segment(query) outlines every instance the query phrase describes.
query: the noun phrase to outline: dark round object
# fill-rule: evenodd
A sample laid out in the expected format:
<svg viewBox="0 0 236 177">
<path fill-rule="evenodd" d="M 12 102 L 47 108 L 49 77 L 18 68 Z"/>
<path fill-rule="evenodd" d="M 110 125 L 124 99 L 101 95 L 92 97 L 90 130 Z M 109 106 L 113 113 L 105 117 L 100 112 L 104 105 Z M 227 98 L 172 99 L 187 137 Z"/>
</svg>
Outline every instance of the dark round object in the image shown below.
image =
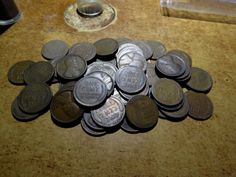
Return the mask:
<svg viewBox="0 0 236 177">
<path fill-rule="evenodd" d="M 18 97 L 18 104 L 21 110 L 27 113 L 32 114 L 38 113 L 44 111 L 49 105 L 51 101 L 53 95 L 51 91 L 50 87 L 45 84 L 31 84 L 27 86 L 20 92 L 20 93 Z"/>
<path fill-rule="evenodd" d="M 137 95 L 142 95 L 147 96 L 149 93 L 149 86 L 147 83 L 146 85 L 142 91 L 138 93 L 134 94 L 128 94 L 123 92 L 119 92 L 121 95 L 123 97 L 128 100 L 129 100 L 133 97 Z"/>
<path fill-rule="evenodd" d="M 214 107 L 213 108 L 213 104 L 209 97 L 206 94 L 202 93 L 198 93 L 191 91 L 187 91 L 186 94 L 189 104 L 189 116 L 193 118 L 193 119 L 200 120 L 204 120 L 208 119 L 212 116 Z"/>
<path fill-rule="evenodd" d="M 119 47 L 119 45 L 117 41 L 111 38 L 103 38 L 105 39 L 101 39 L 95 42 L 94 44 L 96 48 L 97 54 L 98 55 L 102 57 L 110 56 L 115 54 L 117 51 Z"/>
<path fill-rule="evenodd" d="M 192 60 L 190 56 L 185 52 L 181 50 L 176 50 L 178 49 L 174 50 L 171 50 L 167 52 L 167 55 L 172 55 L 177 56 L 184 60 L 184 62 L 190 66 L 191 68 L 192 64 Z"/>
<path fill-rule="evenodd" d="M 154 101 L 147 96 L 138 95 L 138 96 L 133 97 L 128 103 L 126 107 L 126 111 L 127 117 L 130 123 L 136 127 L 142 129 L 147 129 L 151 128 L 156 124 L 158 120 L 159 112 L 157 107 Z"/>
<path fill-rule="evenodd" d="M 197 92 L 206 92 L 210 91 L 213 85 L 213 81 L 212 78 L 209 73 L 204 70 L 200 68 L 192 67 L 191 72 L 191 79 L 186 83 L 187 87 Z"/>
<path fill-rule="evenodd" d="M 81 121 L 81 126 L 84 131 L 88 134 L 92 136 L 102 136 L 106 134 L 106 132 L 104 131 L 96 131 L 92 129 L 88 126 L 84 120 L 83 118 Z"/>
<path fill-rule="evenodd" d="M 79 56 L 71 54 L 64 57 L 62 58 L 64 59 L 59 60 L 56 67 L 57 74 L 63 79 L 68 80 L 73 80 L 77 79 L 82 76 L 85 72 L 87 68 L 87 64 L 85 60 Z"/>
<path fill-rule="evenodd" d="M 26 61 L 21 61 L 16 63 L 12 66 L 11 67 L 8 72 L 8 79 L 11 83 L 15 84 L 20 85 L 25 83 L 24 78 L 24 72 L 27 68 L 33 64 L 34 64 L 34 62 L 29 60 L 24 60 Z"/>
<path fill-rule="evenodd" d="M 156 81 L 160 79 L 157 75 L 155 69 L 155 63 L 151 63 L 147 62 L 147 74 L 146 72 L 147 79 L 149 86 L 152 86 Z"/>
<path fill-rule="evenodd" d="M 99 125 L 103 127 L 108 128 L 114 127 L 120 124 L 122 121 L 125 115 L 125 107 L 123 103 L 117 97 L 113 96 L 112 96 L 107 99 L 105 104 L 101 107 L 95 110 L 92 110 L 91 113 L 93 120 Z"/>
<path fill-rule="evenodd" d="M 69 49 L 68 44 L 67 45 L 64 41 L 58 40 L 52 40 L 48 42 L 43 46 L 43 47 L 41 52 L 43 57 L 50 60 L 55 59 L 61 58 L 65 56 L 68 52 Z"/>
<path fill-rule="evenodd" d="M 133 94 L 131 93 L 136 93 L 142 90 L 145 86 L 147 79 L 145 73 L 139 68 L 131 66 L 124 66 L 117 71 L 116 76 L 116 83 L 119 89 L 126 93 Z"/>
<path fill-rule="evenodd" d="M 133 43 L 137 45 L 143 52 L 143 54 L 146 60 L 150 59 L 153 55 L 153 51 L 151 47 L 149 45 L 142 41 L 134 41 Z"/>
<path fill-rule="evenodd" d="M 104 132 L 106 130 L 104 128 L 95 123 L 95 122 L 92 118 L 90 113 L 85 112 L 83 116 L 83 119 L 85 123 L 86 123 L 88 127 L 95 131 L 97 131 L 102 132 L 100 131 Z"/>
<path fill-rule="evenodd" d="M 161 80 L 156 81 L 152 87 L 152 94 L 156 101 L 161 104 L 165 106 L 169 106 L 169 107 L 178 105 L 182 102 L 183 98 L 183 90 L 180 85 L 176 82 L 172 80 L 164 78 L 160 79 Z"/>
<path fill-rule="evenodd" d="M 40 62 L 35 63 L 29 66 L 24 72 L 24 79 L 27 84 L 36 83 L 45 83 L 51 80 L 54 75 L 55 70 L 54 69 L 52 65 L 48 62 L 44 61 L 40 61 Z"/>
<path fill-rule="evenodd" d="M 166 53 L 166 49 L 165 47 L 161 42 L 157 41 L 147 41 L 147 44 L 151 47 L 153 51 L 153 55 L 151 59 L 156 60 L 161 57 L 165 55 Z"/>
<path fill-rule="evenodd" d="M 83 3 L 79 4 L 78 9 L 77 7 L 77 11 L 81 16 L 88 17 L 95 17 L 100 15 L 100 13 L 101 15 L 103 11 L 103 7 L 102 7 L 101 3 L 95 2 L 89 2 L 87 3 Z"/>
<path fill-rule="evenodd" d="M 73 89 L 65 89 L 58 91 L 53 98 L 53 99 L 50 106 L 50 111 L 53 119 L 54 119 L 58 122 L 65 124 L 69 124 L 74 122 L 81 118 L 84 112 L 84 108 L 83 110 L 79 105 L 77 105 L 73 97 Z"/>
<path fill-rule="evenodd" d="M 101 80 L 95 77 L 90 77 L 86 76 L 78 81 L 75 86 L 74 89 L 74 97 L 78 103 L 84 106 L 88 107 L 92 107 L 96 106 L 100 104 L 106 99 L 107 93 L 107 88 L 105 83 Z"/>
<path fill-rule="evenodd" d="M 81 57 L 88 62 L 89 61 L 95 58 L 96 54 L 96 48 L 93 44 L 89 43 L 79 43 L 75 44 L 70 48 L 69 53 L 72 54 L 77 55 Z"/>
<path fill-rule="evenodd" d="M 182 59 L 178 57 L 167 55 L 165 55 L 158 59 L 156 63 L 156 69 L 162 74 L 168 77 L 176 77 L 180 76 L 184 73 L 186 69 L 186 65 Z"/>
<path fill-rule="evenodd" d="M 22 111 L 19 107 L 17 99 L 17 97 L 13 102 L 11 106 L 11 110 L 12 114 L 14 117 L 16 119 L 20 121 L 26 122 L 24 121 L 30 121 L 36 118 L 41 114 L 37 113 L 33 114 L 28 114 Z"/>
<path fill-rule="evenodd" d="M 125 132 L 132 133 L 137 133 L 140 131 L 138 129 L 133 126 L 128 122 L 127 118 L 124 118 L 123 123 L 121 125 L 121 129 L 125 131 Z"/>
</svg>

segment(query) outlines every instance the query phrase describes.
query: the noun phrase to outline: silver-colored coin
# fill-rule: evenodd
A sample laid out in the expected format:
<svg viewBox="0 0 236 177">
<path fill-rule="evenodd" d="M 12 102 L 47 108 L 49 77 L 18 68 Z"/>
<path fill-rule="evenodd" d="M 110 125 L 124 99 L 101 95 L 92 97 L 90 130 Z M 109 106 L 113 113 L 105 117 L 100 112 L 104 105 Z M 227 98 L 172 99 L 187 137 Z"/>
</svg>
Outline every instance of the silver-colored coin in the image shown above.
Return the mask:
<svg viewBox="0 0 236 177">
<path fill-rule="evenodd" d="M 89 65 L 88 64 L 87 73 L 86 71 L 85 76 L 89 74 L 90 73 L 97 71 L 102 71 L 108 74 L 112 77 L 113 81 L 115 81 L 115 75 L 117 71 L 118 70 L 116 66 L 110 63 L 104 62 L 95 62 L 93 63 Z"/>
<path fill-rule="evenodd" d="M 190 56 L 185 52 L 181 50 L 170 50 L 172 51 L 168 51 L 167 54 L 167 55 L 171 55 L 178 56 L 182 59 L 183 59 L 185 63 L 187 63 L 191 68 L 192 64 L 192 60 Z"/>
<path fill-rule="evenodd" d="M 108 93 L 108 96 L 111 95 L 114 89 L 114 82 L 111 76 L 108 74 L 102 71 L 96 71 L 91 73 L 90 73 L 86 76 L 90 76 L 95 77 L 101 80 L 106 84 Z"/>
<path fill-rule="evenodd" d="M 120 94 L 116 88 L 115 87 L 113 94 L 111 94 L 121 100 L 124 105 L 126 105 L 128 102 L 128 100 L 125 100 Z"/>
<path fill-rule="evenodd" d="M 84 119 L 82 119 L 81 122 L 81 126 L 84 131 L 88 134 L 94 136 L 102 136 L 106 134 L 106 132 L 104 131 L 96 131 L 92 129 L 85 123 Z"/>
<path fill-rule="evenodd" d="M 144 72 L 146 69 L 147 65 L 146 60 L 143 56 L 138 53 L 134 52 L 131 52 L 127 53 L 120 57 L 120 59 L 119 59 L 117 64 L 119 69 L 120 68 L 121 68 L 125 66 L 134 66 L 139 68 L 143 70 Z"/>
<path fill-rule="evenodd" d="M 134 41 L 134 45 L 135 43 L 143 52 L 143 54 L 146 60 L 150 59 L 153 55 L 153 51 L 151 47 L 149 45 L 142 41 Z"/>
<path fill-rule="evenodd" d="M 152 59 L 156 60 L 161 57 L 165 55 L 166 53 L 166 48 L 161 42 L 157 41 L 147 41 L 147 44 L 152 48 L 153 52 L 153 54 Z"/>
<path fill-rule="evenodd" d="M 117 66 L 117 62 L 116 58 L 112 58 L 114 59 L 104 60 L 100 59 L 96 59 L 96 62 L 103 62 L 113 64 L 115 66 Z"/>
<path fill-rule="evenodd" d="M 125 54 L 126 53 L 131 52 L 135 52 L 135 51 L 141 55 L 143 56 L 144 55 L 142 49 L 138 46 L 136 44 L 130 43 L 126 43 L 122 45 L 119 47 L 117 54 L 116 52 L 116 54 L 117 60 L 119 60 L 121 56 Z"/>
<path fill-rule="evenodd" d="M 126 66 L 119 69 L 116 74 L 116 83 L 119 89 L 126 93 L 132 94 L 140 92 L 145 86 L 147 79 L 145 73 L 139 68 L 131 66 Z"/>
<path fill-rule="evenodd" d="M 128 122 L 127 118 L 124 118 L 123 123 L 121 125 L 121 129 L 125 131 L 125 132 L 132 133 L 137 133 L 140 131 L 134 127 Z"/>
<path fill-rule="evenodd" d="M 91 111 L 91 114 L 94 121 L 99 125 L 103 127 L 109 128 L 112 127 L 119 125 L 122 122 L 125 115 L 125 107 L 123 103 L 117 97 L 113 96 L 109 97 L 104 105 L 98 109 Z"/>
<path fill-rule="evenodd" d="M 81 79 L 75 84 L 73 93 L 74 95 L 75 100 L 80 104 L 84 106 L 91 107 L 97 106 L 98 105 L 105 101 L 107 94 L 107 88 L 105 83 L 101 80 L 95 77 L 91 77 L 91 76 L 89 77 L 85 77 Z"/>
<path fill-rule="evenodd" d="M 91 116 L 91 113 L 89 113 L 85 112 L 83 116 L 83 119 L 85 123 L 86 123 L 88 127 L 95 131 L 104 132 L 105 131 L 103 127 L 101 127 L 95 123 Z"/>
<path fill-rule="evenodd" d="M 147 62 L 147 72 L 146 74 L 149 86 L 152 86 L 156 81 L 160 79 L 157 75 L 155 69 L 155 63 L 149 62 Z"/>
</svg>

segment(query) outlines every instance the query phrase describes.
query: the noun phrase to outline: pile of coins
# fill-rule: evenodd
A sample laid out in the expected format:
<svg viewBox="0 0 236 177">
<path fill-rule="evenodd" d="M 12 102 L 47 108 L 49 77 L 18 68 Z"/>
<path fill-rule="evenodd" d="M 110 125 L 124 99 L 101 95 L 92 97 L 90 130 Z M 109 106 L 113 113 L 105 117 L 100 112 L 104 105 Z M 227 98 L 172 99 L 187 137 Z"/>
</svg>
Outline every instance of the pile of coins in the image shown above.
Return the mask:
<svg viewBox="0 0 236 177">
<path fill-rule="evenodd" d="M 17 97 L 12 104 L 12 114 L 18 121 L 29 121 L 38 117 L 50 109 L 52 119 L 55 124 L 64 127 L 69 127 L 77 125 L 80 123 L 84 131 L 89 134 L 95 136 L 100 136 L 117 130 L 121 128 L 128 133 L 132 133 L 145 132 L 154 128 L 158 121 L 158 117 L 173 121 L 180 121 L 189 116 L 197 120 L 205 120 L 211 117 L 213 113 L 213 105 L 210 99 L 206 94 L 211 90 L 213 83 L 212 78 L 209 73 L 200 68 L 192 67 L 192 59 L 186 52 L 179 50 L 172 50 L 167 52 L 165 47 L 160 41 L 136 41 L 125 38 L 114 39 L 110 38 L 105 38 L 97 41 L 93 44 L 84 42 L 75 44 L 70 48 L 64 41 L 58 40 L 52 40 L 45 44 L 42 49 L 42 56 L 48 61 L 43 61 L 35 62 L 26 60 L 14 64 L 10 69 L 8 75 L 8 80 L 15 85 L 26 85 Z M 53 97 L 50 85 L 55 83 L 59 83 L 59 89 Z"/>
</svg>

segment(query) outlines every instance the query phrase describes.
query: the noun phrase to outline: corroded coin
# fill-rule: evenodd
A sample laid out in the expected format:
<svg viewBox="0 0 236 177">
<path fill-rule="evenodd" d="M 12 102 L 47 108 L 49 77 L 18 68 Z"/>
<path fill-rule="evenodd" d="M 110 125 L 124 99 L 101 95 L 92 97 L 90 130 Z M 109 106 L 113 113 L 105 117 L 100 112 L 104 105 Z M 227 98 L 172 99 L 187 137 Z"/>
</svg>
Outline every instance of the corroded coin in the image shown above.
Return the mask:
<svg viewBox="0 0 236 177">
<path fill-rule="evenodd" d="M 192 91 L 187 91 L 186 94 L 189 104 L 189 116 L 195 119 L 200 120 L 205 120 L 211 117 L 213 113 L 213 104 L 209 97 L 205 94 L 201 93 L 197 93 Z"/>
<path fill-rule="evenodd" d="M 89 65 L 88 66 L 87 70 L 85 74 L 85 76 L 89 74 L 90 73 L 97 71 L 102 71 L 108 74 L 112 77 L 113 81 L 115 81 L 115 75 L 117 71 L 118 70 L 116 66 L 110 63 L 104 62 L 95 62 Z"/>
<path fill-rule="evenodd" d="M 125 115 L 125 107 L 123 103 L 116 97 L 112 96 L 107 99 L 105 104 L 101 107 L 95 110 L 92 110 L 91 113 L 93 120 L 99 125 L 107 128 L 114 127 L 118 125 L 122 122 Z"/>
<path fill-rule="evenodd" d="M 119 69 L 116 74 L 116 83 L 119 89 L 126 93 L 130 93 L 130 94 L 139 92 L 140 91 L 144 88 L 147 80 L 146 76 L 142 70 L 136 67 L 128 66 L 126 66 Z"/>
<path fill-rule="evenodd" d="M 133 125 L 129 123 L 127 119 L 128 118 L 124 118 L 124 119 L 121 125 L 121 129 L 125 131 L 125 132 L 132 133 L 137 133 L 140 131 L 138 129 L 133 126 L 131 126 Z"/>
<path fill-rule="evenodd" d="M 96 131 L 90 128 L 86 123 L 84 119 L 84 117 L 81 121 L 81 126 L 84 131 L 88 134 L 94 136 L 102 136 L 106 134 L 106 131 Z"/>
<path fill-rule="evenodd" d="M 95 77 L 90 77 L 86 76 L 78 81 L 75 86 L 74 89 L 74 97 L 78 103 L 82 105 L 87 107 L 91 107 L 96 106 L 100 104 L 106 99 L 107 93 L 107 88 L 105 83 L 101 80 Z"/>
<path fill-rule="evenodd" d="M 117 51 L 119 47 L 119 45 L 117 41 L 111 38 L 104 38 L 99 40 L 94 43 L 95 47 L 96 47 L 97 55 L 101 57 L 106 57 L 114 55 Z"/>
<path fill-rule="evenodd" d="M 134 41 L 133 43 L 137 45 L 138 47 L 139 45 L 139 47 L 143 52 L 143 54 L 146 60 L 150 59 L 153 55 L 153 51 L 151 47 L 149 45 L 142 41 Z"/>
<path fill-rule="evenodd" d="M 71 54 L 64 57 L 62 58 L 64 59 L 59 60 L 56 67 L 57 74 L 62 78 L 68 80 L 74 80 L 82 76 L 85 72 L 87 68 L 87 64 L 85 60 L 79 56 Z"/>
<path fill-rule="evenodd" d="M 159 112 L 157 107 L 154 101 L 147 96 L 143 96 L 139 95 L 132 98 L 128 103 L 126 107 L 126 111 L 127 117 L 130 123 L 136 127 L 142 129 L 147 129 L 151 128 L 157 123 L 158 119 Z"/>
<path fill-rule="evenodd" d="M 165 47 L 161 42 L 157 41 L 147 41 L 147 44 L 152 48 L 153 52 L 153 54 L 152 59 L 156 60 L 161 57 L 165 55 L 166 53 L 166 49 Z"/>
<path fill-rule="evenodd" d="M 19 107 L 17 97 L 13 102 L 11 106 L 11 111 L 14 118 L 20 121 L 30 121 L 36 118 L 41 114 L 37 113 L 33 114 L 28 114 L 22 111 Z"/>
<path fill-rule="evenodd" d="M 161 80 L 156 81 L 152 87 L 152 94 L 156 101 L 161 104 L 165 106 L 175 106 L 181 103 L 183 99 L 183 90 L 180 85 L 176 82 L 172 80 L 164 78 L 160 79 Z"/>
<path fill-rule="evenodd" d="M 67 124 L 72 123 L 81 118 L 84 112 L 84 110 L 77 104 L 76 103 L 73 96 L 73 89 L 64 89 L 58 91 L 53 98 L 50 107 L 50 111 L 53 119 L 54 119 L 58 122 L 65 124 Z"/>
<path fill-rule="evenodd" d="M 88 127 L 95 131 L 103 132 L 106 130 L 104 128 L 95 123 L 96 122 L 92 119 L 91 114 L 92 113 L 85 112 L 83 116 L 83 119 L 85 123 L 86 123 Z"/>
<path fill-rule="evenodd" d="M 169 55 L 165 55 L 157 60 L 156 65 L 156 69 L 162 74 L 168 77 L 176 77 L 180 76 L 184 73 L 186 69 L 186 65 L 182 59 L 178 57 Z"/>
<path fill-rule="evenodd" d="M 96 54 L 96 48 L 93 44 L 89 43 L 78 43 L 76 44 L 75 44 L 70 48 L 69 53 L 71 54 L 78 55 L 88 62 L 89 61 L 95 58 Z"/>
<path fill-rule="evenodd" d="M 192 67 L 191 72 L 191 78 L 187 83 L 186 85 L 191 89 L 198 92 L 208 92 L 212 88 L 213 82 L 212 78 L 209 73 L 204 70 L 200 68 Z"/>
<path fill-rule="evenodd" d="M 21 110 L 27 113 L 31 114 L 38 113 L 45 110 L 49 105 L 53 96 L 49 86 L 48 86 L 45 84 L 31 84 L 27 86 L 22 90 L 17 98 L 18 98 L 18 104 Z"/>
<path fill-rule="evenodd" d="M 53 40 L 51 41 L 50 41 L 44 45 L 41 52 L 43 57 L 50 60 L 52 59 L 61 58 L 65 56 L 68 52 L 69 49 L 68 44 L 67 45 L 64 41 L 58 40 Z"/>
<path fill-rule="evenodd" d="M 25 83 L 24 78 L 24 72 L 27 68 L 33 64 L 34 64 L 34 62 L 29 60 L 24 60 L 26 61 L 21 61 L 16 63 L 9 69 L 8 74 L 8 79 L 11 83 L 15 84 L 20 85 Z"/>
<path fill-rule="evenodd" d="M 111 76 L 108 74 L 102 71 L 97 71 L 90 73 L 86 76 L 90 76 L 95 77 L 101 80 L 106 84 L 107 88 L 107 92 L 108 96 L 111 95 L 114 89 L 114 82 Z"/>
<path fill-rule="evenodd" d="M 24 72 L 24 79 L 27 84 L 36 83 L 45 83 L 51 80 L 54 75 L 54 69 L 52 65 L 48 62 L 44 61 L 40 61 L 40 62 L 35 63 L 29 66 Z"/>
<path fill-rule="evenodd" d="M 191 68 L 192 64 L 192 60 L 190 56 L 185 52 L 181 50 L 171 50 L 167 52 L 167 55 L 172 55 L 177 56 L 184 60 L 185 64 L 186 62 Z"/>
</svg>

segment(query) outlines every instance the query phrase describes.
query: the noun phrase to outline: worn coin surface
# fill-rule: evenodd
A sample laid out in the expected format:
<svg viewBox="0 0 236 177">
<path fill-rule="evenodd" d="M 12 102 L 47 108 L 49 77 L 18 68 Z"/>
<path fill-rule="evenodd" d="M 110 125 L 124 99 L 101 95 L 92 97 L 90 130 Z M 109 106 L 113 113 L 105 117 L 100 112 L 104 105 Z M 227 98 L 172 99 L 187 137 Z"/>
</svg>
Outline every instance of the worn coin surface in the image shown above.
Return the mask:
<svg viewBox="0 0 236 177">
<path fill-rule="evenodd" d="M 36 83 L 45 83 L 51 80 L 54 75 L 54 71 L 55 73 L 53 66 L 48 62 L 44 61 L 40 61 L 40 62 L 35 63 L 29 66 L 24 72 L 24 79 L 27 84 Z"/>
<path fill-rule="evenodd" d="M 30 121 L 36 118 L 41 114 L 37 113 L 33 114 L 28 114 L 22 111 L 19 107 L 17 97 L 13 102 L 11 106 L 11 110 L 13 117 L 16 117 L 14 118 L 20 121 Z"/>
<path fill-rule="evenodd" d="M 86 123 L 84 119 L 84 117 L 81 121 L 81 126 L 84 131 L 88 134 L 94 136 L 102 136 L 106 134 L 106 131 L 96 131 L 90 128 Z"/>
<path fill-rule="evenodd" d="M 122 122 L 125 115 L 125 107 L 123 103 L 117 97 L 113 96 L 112 96 L 107 99 L 105 104 L 101 107 L 95 110 L 92 110 L 91 113 L 93 120 L 99 125 L 106 128 L 110 128 L 118 125 Z"/>
<path fill-rule="evenodd" d="M 95 77 L 101 80 L 106 84 L 107 88 L 107 92 L 108 96 L 111 95 L 114 89 L 114 82 L 111 76 L 108 74 L 102 71 L 97 71 L 90 73 L 86 76 L 90 76 Z"/>
<path fill-rule="evenodd" d="M 185 64 L 186 62 L 191 68 L 192 64 L 192 60 L 190 56 L 185 52 L 181 50 L 171 50 L 167 52 L 167 55 L 172 55 L 177 56 L 184 60 Z"/>
<path fill-rule="evenodd" d="M 153 55 L 151 59 L 156 60 L 161 57 L 165 55 L 166 53 L 166 48 L 161 42 L 157 41 L 154 41 L 150 40 L 152 41 L 147 41 L 147 44 L 151 47 L 153 51 Z"/>
<path fill-rule="evenodd" d="M 137 45 L 138 47 L 139 45 L 139 47 L 143 52 L 143 54 L 146 60 L 150 59 L 153 55 L 153 51 L 151 47 L 149 45 L 142 41 L 134 41 L 133 43 Z"/>
<path fill-rule="evenodd" d="M 156 101 L 161 104 L 167 106 L 175 106 L 181 103 L 184 97 L 183 90 L 180 85 L 176 82 L 172 80 L 164 78 L 162 78 L 157 81 L 156 81 L 152 87 L 152 94 Z"/>
<path fill-rule="evenodd" d="M 87 64 L 85 60 L 79 56 L 71 54 L 64 57 L 62 58 L 64 59 L 59 60 L 56 67 L 57 74 L 62 78 L 68 80 L 73 80 L 78 78 L 82 76 L 85 72 L 87 68 Z"/>
<path fill-rule="evenodd" d="M 156 65 L 156 69 L 162 74 L 168 77 L 176 77 L 180 76 L 184 73 L 186 69 L 186 65 L 182 59 L 178 57 L 169 55 L 165 55 L 163 56 L 157 60 Z"/>
<path fill-rule="evenodd" d="M 136 67 L 130 66 L 126 66 L 119 69 L 116 74 L 116 83 L 119 89 L 126 93 L 130 93 L 130 94 L 139 92 L 140 91 L 144 88 L 147 80 L 145 73 L 140 69 Z"/>
<path fill-rule="evenodd" d="M 115 58 L 108 60 L 96 59 L 96 62 L 104 62 L 107 63 L 105 62 L 115 65 L 113 66 L 117 66 L 117 63 L 116 58 Z"/>
<path fill-rule="evenodd" d="M 140 131 L 138 129 L 131 125 L 128 121 L 126 117 L 125 117 L 121 125 L 121 129 L 125 131 L 125 132 L 132 133 L 137 133 Z"/>
<path fill-rule="evenodd" d="M 49 86 L 48 86 L 45 84 L 31 84 L 27 86 L 22 90 L 17 98 L 18 98 L 18 104 L 21 110 L 27 113 L 31 114 L 38 113 L 45 110 L 49 105 L 53 96 Z"/>
<path fill-rule="evenodd" d="M 197 93 L 192 91 L 187 91 L 186 94 L 189 104 L 189 116 L 195 119 L 200 120 L 205 120 L 211 117 L 213 113 L 213 104 L 209 97 L 205 94 L 201 93 Z"/>
<path fill-rule="evenodd" d="M 146 129 L 151 128 L 156 124 L 158 120 L 159 112 L 157 107 L 154 101 L 147 96 L 138 95 L 138 96 L 133 97 L 128 103 L 126 107 L 126 111 L 127 117 L 130 123 L 136 127 L 142 129 Z"/>
<path fill-rule="evenodd" d="M 64 89 L 58 91 L 53 98 L 50 107 L 50 111 L 53 119 L 54 119 L 58 122 L 65 124 L 67 124 L 72 123 L 81 118 L 84 112 L 84 109 L 83 109 L 77 104 L 76 103 L 73 96 L 73 90 L 71 89 Z"/>
<path fill-rule="evenodd" d="M 24 72 L 27 68 L 33 64 L 34 64 L 34 62 L 29 60 L 24 60 L 26 61 L 21 61 L 16 63 L 9 69 L 8 74 L 8 79 L 11 83 L 15 84 L 20 85 L 25 83 L 24 78 Z"/>
<path fill-rule="evenodd" d="M 121 100 L 124 105 L 126 105 L 128 101 L 122 97 L 116 88 L 114 88 L 114 91 L 112 95 L 116 97 L 120 100 Z"/>
<path fill-rule="evenodd" d="M 152 86 L 156 81 L 160 79 L 157 75 L 155 69 L 155 63 L 149 62 L 147 62 L 147 74 L 146 72 L 147 79 L 149 86 Z"/>
<path fill-rule="evenodd" d="M 96 48 L 93 44 L 89 43 L 85 43 L 85 42 L 83 43 L 79 43 L 75 44 L 70 48 L 69 53 L 71 54 L 78 55 L 88 62 L 89 61 L 95 58 L 96 54 Z"/>
<path fill-rule="evenodd" d="M 95 122 L 92 118 L 91 115 L 91 113 L 85 112 L 83 116 L 83 119 L 85 123 L 86 123 L 88 127 L 95 131 L 105 131 L 105 129 L 97 124 Z"/>
<path fill-rule="evenodd" d="M 115 75 L 117 71 L 118 70 L 116 66 L 110 63 L 104 62 L 95 62 L 89 65 L 88 66 L 87 70 L 85 74 L 85 76 L 89 74 L 90 73 L 97 71 L 102 71 L 108 74 L 112 77 L 113 81 L 115 81 Z"/>
<path fill-rule="evenodd" d="M 134 52 L 138 53 L 143 56 L 144 56 L 142 49 L 140 47 L 133 43 L 125 43 L 121 45 L 118 50 L 116 54 L 117 61 L 118 60 L 119 60 L 121 56 L 125 54 L 125 53 Z"/>
<path fill-rule="evenodd" d="M 96 48 L 97 54 L 98 56 L 105 57 L 113 55 L 116 53 L 119 47 L 119 46 L 118 42 L 114 39 L 110 38 L 103 38 L 105 39 L 101 39 L 95 42 L 94 44 Z"/>
<path fill-rule="evenodd" d="M 213 81 L 212 78 L 208 72 L 200 68 L 192 67 L 191 70 L 191 78 L 187 83 L 186 85 L 191 89 L 198 92 L 209 92 L 213 85 Z"/>
<path fill-rule="evenodd" d="M 101 80 L 95 77 L 91 77 L 86 76 L 78 81 L 75 86 L 74 89 L 74 97 L 78 103 L 84 106 L 88 107 L 92 107 L 96 106 L 100 104 L 106 99 L 107 93 L 107 87 L 105 83 Z"/>
<path fill-rule="evenodd" d="M 43 57 L 50 60 L 58 58 L 62 58 L 63 57 L 67 54 L 69 49 L 68 44 L 67 45 L 64 41 L 58 40 L 53 40 L 48 42 L 43 46 L 43 47 L 41 52 Z"/>
</svg>

